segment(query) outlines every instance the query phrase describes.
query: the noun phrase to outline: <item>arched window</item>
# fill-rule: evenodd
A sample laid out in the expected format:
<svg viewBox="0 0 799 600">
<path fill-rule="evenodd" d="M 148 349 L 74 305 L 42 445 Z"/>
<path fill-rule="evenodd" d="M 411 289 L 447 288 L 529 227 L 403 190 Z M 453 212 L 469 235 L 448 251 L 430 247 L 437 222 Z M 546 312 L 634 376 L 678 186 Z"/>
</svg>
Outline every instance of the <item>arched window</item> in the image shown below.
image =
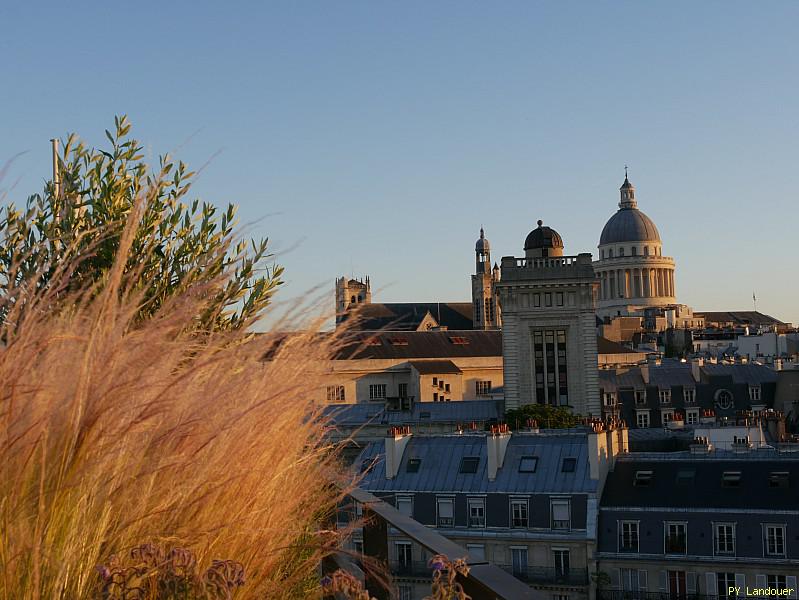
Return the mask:
<svg viewBox="0 0 799 600">
<path fill-rule="evenodd" d="M 359 303 L 363 301 L 363 299 L 362 295 L 359 295 L 357 300 L 358 300 Z"/>
<path fill-rule="evenodd" d="M 634 256 L 637 256 L 637 247 L 635 246 L 632 247 L 632 252 L 630 253 Z"/>
<path fill-rule="evenodd" d="M 610 249 L 608 251 L 608 258 L 613 258 L 613 251 L 614 250 Z"/>
<path fill-rule="evenodd" d="M 353 303 L 353 305 L 356 301 L 356 297 L 353 295 L 351 298 L 351 303 Z"/>
<path fill-rule="evenodd" d="M 622 247 L 620 248 L 619 249 L 619 257 L 623 257 L 624 255 L 624 248 Z"/>
<path fill-rule="evenodd" d="M 644 248 L 644 255 L 647 256 L 649 255 L 649 248 L 650 247 L 646 246 Z"/>
</svg>

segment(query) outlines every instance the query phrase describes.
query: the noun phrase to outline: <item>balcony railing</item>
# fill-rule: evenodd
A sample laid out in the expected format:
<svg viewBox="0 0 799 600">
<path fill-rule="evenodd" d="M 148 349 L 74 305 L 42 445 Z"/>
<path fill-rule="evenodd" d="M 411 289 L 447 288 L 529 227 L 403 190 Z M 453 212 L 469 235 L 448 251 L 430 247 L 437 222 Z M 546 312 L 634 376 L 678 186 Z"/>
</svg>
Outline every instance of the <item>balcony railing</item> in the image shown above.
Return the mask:
<svg viewBox="0 0 799 600">
<path fill-rule="evenodd" d="M 520 569 L 515 568 L 510 565 L 498 565 L 503 569 L 521 580 L 531 584 L 555 584 L 577 586 L 587 585 L 589 580 L 588 569 L 573 568 L 563 572 L 557 569 L 549 567 L 538 567 L 530 566 Z"/>
<path fill-rule="evenodd" d="M 666 592 L 625 591 L 617 590 L 600 590 L 597 591 L 597 600 L 730 600 L 729 597 L 694 593 L 678 594 L 673 594 Z"/>
<path fill-rule="evenodd" d="M 427 579 L 431 579 L 433 570 L 425 561 L 397 561 L 395 560 L 390 563 L 391 572 L 396 576 L 415 577 L 419 577 Z"/>
</svg>

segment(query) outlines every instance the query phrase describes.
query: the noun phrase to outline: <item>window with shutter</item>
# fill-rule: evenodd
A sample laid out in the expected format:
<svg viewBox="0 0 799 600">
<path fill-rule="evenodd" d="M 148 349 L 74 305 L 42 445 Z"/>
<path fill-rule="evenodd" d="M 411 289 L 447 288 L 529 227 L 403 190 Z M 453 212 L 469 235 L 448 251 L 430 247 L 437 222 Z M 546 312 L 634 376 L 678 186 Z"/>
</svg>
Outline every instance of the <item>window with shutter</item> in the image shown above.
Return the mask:
<svg viewBox="0 0 799 600">
<path fill-rule="evenodd" d="M 797 576 L 786 576 L 786 587 L 793 591 L 789 594 L 788 598 L 796 600 L 799 596 L 797 589 Z"/>
<path fill-rule="evenodd" d="M 688 572 L 686 575 L 686 591 L 690 594 L 696 593 L 697 581 L 697 573 L 693 572 Z"/>
<path fill-rule="evenodd" d="M 644 592 L 648 591 L 648 571 L 642 569 L 638 571 L 639 575 L 638 574 L 639 582 L 639 590 Z"/>
<path fill-rule="evenodd" d="M 755 578 L 756 583 L 756 587 L 762 589 L 766 587 L 766 577 L 767 576 L 758 574 Z"/>
<path fill-rule="evenodd" d="M 659 589 L 664 592 L 667 591 L 668 578 L 667 573 L 665 570 L 659 572 Z"/>
<path fill-rule="evenodd" d="M 564 499 L 560 500 L 551 500 L 552 522 L 552 529 L 566 530 L 570 529 L 570 503 L 568 499 Z"/>
<path fill-rule="evenodd" d="M 735 586 L 741 588 L 741 589 L 745 589 L 746 585 L 746 579 L 745 574 L 737 573 L 735 575 Z"/>
<path fill-rule="evenodd" d="M 706 584 L 705 595 L 715 595 L 717 592 L 717 582 L 715 573 L 707 572 L 706 575 Z"/>
<path fill-rule="evenodd" d="M 446 499 L 438 498 L 438 527 L 445 527 L 454 525 L 453 512 L 453 500 L 450 498 L 444 498 Z"/>
</svg>

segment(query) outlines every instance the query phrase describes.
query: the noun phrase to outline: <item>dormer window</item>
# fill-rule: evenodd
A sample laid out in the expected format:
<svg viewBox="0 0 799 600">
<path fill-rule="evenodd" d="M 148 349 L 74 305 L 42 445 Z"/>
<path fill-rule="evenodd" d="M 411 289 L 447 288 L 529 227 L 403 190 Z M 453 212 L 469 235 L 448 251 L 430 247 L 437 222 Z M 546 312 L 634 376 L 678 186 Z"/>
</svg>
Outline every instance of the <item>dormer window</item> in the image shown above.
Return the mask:
<svg viewBox="0 0 799 600">
<path fill-rule="evenodd" d="M 535 473 L 537 468 L 538 456 L 522 456 L 520 460 L 518 472 L 522 473 Z"/>
<path fill-rule="evenodd" d="M 761 400 L 761 388 L 758 384 L 757 386 L 749 386 L 749 391 L 750 401 L 754 403 L 759 403 Z"/>
<path fill-rule="evenodd" d="M 417 458 L 409 458 L 406 465 L 406 472 L 411 473 L 418 473 L 421 463 L 421 459 Z"/>
<path fill-rule="evenodd" d="M 653 475 L 653 471 L 649 470 L 640 470 L 635 472 L 634 480 L 633 485 L 637 487 L 648 487 L 652 480 Z"/>
<path fill-rule="evenodd" d="M 722 487 L 731 488 L 735 488 L 740 487 L 741 479 L 741 471 L 725 471 L 722 475 Z"/>
<path fill-rule="evenodd" d="M 562 472 L 567 473 L 571 473 L 575 471 L 576 465 L 576 458 L 570 457 L 563 459 L 562 466 Z"/>
<path fill-rule="evenodd" d="M 772 471 L 769 475 L 768 483 L 769 487 L 774 488 L 789 488 L 789 472 L 785 471 Z"/>
</svg>

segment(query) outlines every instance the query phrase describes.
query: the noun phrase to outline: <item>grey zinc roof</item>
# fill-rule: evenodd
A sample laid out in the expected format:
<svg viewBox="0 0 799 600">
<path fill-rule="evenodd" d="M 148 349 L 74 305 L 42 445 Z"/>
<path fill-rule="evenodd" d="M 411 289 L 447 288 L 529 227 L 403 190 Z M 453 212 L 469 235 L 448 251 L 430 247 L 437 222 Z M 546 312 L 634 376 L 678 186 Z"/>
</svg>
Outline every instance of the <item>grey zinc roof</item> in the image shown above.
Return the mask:
<svg viewBox="0 0 799 600">
<path fill-rule="evenodd" d="M 552 434 L 513 434 L 508 444 L 503 466 L 498 472 L 495 481 L 489 481 L 487 474 L 487 447 L 485 435 L 473 434 L 442 436 L 413 436 L 406 446 L 397 477 L 388 481 L 385 476 L 384 442 L 370 443 L 361 454 L 361 463 L 377 461 L 361 482 L 360 488 L 374 492 L 408 491 L 450 493 L 596 493 L 597 481 L 590 478 L 586 435 L 582 433 Z M 519 462 L 522 456 L 537 456 L 538 461 L 535 473 L 518 473 Z M 462 457 L 480 457 L 478 468 L 475 474 L 460 473 L 459 469 Z M 563 458 L 574 457 L 576 462 L 574 473 L 561 472 Z M 405 468 L 410 458 L 422 459 L 417 473 L 408 473 Z"/>
<path fill-rule="evenodd" d="M 501 332 L 492 330 L 487 331 L 469 330 L 448 330 L 444 331 L 407 331 L 400 332 L 380 331 L 358 332 L 348 336 L 348 343 L 337 352 L 335 358 L 339 360 L 358 359 L 419 359 L 424 358 L 439 359 L 463 357 L 484 357 L 493 356 L 500 357 L 502 353 L 502 341 Z"/>
<path fill-rule="evenodd" d="M 676 364 L 672 363 L 667 366 L 650 366 L 649 371 L 649 375 L 650 385 L 666 388 L 673 386 L 695 387 L 696 383 L 692 374 L 691 365 L 687 364 Z"/>
<path fill-rule="evenodd" d="M 702 369 L 704 373 L 711 377 L 718 376 L 731 376 L 733 383 L 740 384 L 759 385 L 763 383 L 774 382 L 778 379 L 775 371 L 765 365 L 749 364 L 706 364 Z"/>
<path fill-rule="evenodd" d="M 641 375 L 640 370 L 637 368 L 623 369 L 618 369 L 616 372 L 616 383 L 619 388 L 628 388 L 643 389 L 646 385 Z"/>
<path fill-rule="evenodd" d="M 645 214 L 636 208 L 620 208 L 608 221 L 602 230 L 599 245 L 623 242 L 642 241 L 653 241 L 660 242 L 660 235 L 653 221 Z"/>
<path fill-rule="evenodd" d="M 474 400 L 472 401 L 415 403 L 411 411 L 387 411 L 382 404 L 338 404 L 325 406 L 322 413 L 338 425 L 349 425 L 378 424 L 395 425 L 421 423 L 454 423 L 485 422 L 499 419 L 502 414 L 494 400 Z"/>
</svg>

